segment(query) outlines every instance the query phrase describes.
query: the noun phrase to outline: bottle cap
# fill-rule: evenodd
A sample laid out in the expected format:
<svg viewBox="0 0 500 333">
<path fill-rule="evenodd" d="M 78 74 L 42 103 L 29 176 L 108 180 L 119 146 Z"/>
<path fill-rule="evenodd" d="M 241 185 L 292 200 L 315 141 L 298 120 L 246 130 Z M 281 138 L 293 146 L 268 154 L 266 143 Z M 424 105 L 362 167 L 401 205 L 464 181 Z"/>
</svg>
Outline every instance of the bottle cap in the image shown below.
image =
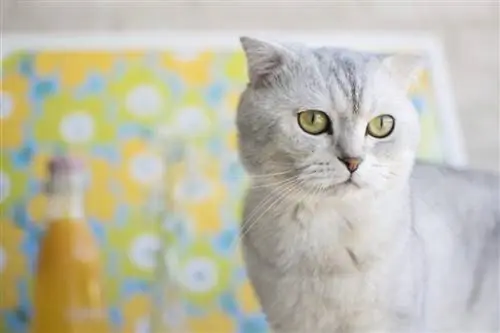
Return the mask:
<svg viewBox="0 0 500 333">
<path fill-rule="evenodd" d="M 84 165 L 82 161 L 72 156 L 56 156 L 49 160 L 47 168 L 49 173 L 49 177 L 45 187 L 45 192 L 48 193 L 65 192 L 75 190 L 80 190 L 84 184 Z"/>
<path fill-rule="evenodd" d="M 50 174 L 62 172 L 68 173 L 73 172 L 77 172 L 82 171 L 84 167 L 82 161 L 74 157 L 66 156 L 58 156 L 51 159 L 48 164 L 48 170 Z"/>
</svg>

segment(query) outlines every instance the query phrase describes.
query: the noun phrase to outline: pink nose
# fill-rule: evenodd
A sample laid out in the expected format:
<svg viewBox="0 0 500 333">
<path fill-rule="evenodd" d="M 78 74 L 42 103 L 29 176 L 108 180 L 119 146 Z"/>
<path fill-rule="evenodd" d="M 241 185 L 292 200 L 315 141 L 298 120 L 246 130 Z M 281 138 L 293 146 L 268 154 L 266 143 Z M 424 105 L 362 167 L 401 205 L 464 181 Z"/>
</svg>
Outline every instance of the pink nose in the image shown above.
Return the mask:
<svg viewBox="0 0 500 333">
<path fill-rule="evenodd" d="M 337 158 L 342 162 L 351 173 L 354 173 L 358 168 L 362 161 L 363 161 L 362 158 L 356 157 L 345 157 L 339 158 L 341 157 Z"/>
</svg>

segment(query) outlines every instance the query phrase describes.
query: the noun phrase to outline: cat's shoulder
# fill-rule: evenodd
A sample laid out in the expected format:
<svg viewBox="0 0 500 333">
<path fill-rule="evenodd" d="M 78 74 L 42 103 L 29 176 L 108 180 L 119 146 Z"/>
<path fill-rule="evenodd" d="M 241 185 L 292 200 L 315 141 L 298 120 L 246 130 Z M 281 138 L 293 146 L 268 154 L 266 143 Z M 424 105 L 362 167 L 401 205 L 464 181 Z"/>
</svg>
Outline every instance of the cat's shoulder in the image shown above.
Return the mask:
<svg viewBox="0 0 500 333">
<path fill-rule="evenodd" d="M 448 186 L 455 188 L 462 187 L 471 189 L 474 188 L 488 190 L 499 189 L 500 176 L 494 172 L 469 168 L 460 168 L 447 165 L 421 161 L 417 161 L 414 167 L 411 180 L 415 185 L 419 184 L 430 184 Z"/>
<path fill-rule="evenodd" d="M 500 187 L 500 179 L 499 175 L 493 172 L 480 170 L 476 170 L 469 168 L 459 168 L 450 166 L 419 161 L 416 163 L 411 176 L 410 183 L 413 193 L 425 200 L 435 200 L 449 202 L 477 203 L 487 201 L 493 204 L 499 199 Z"/>
<path fill-rule="evenodd" d="M 454 230 L 454 234 L 471 235 L 481 234 L 481 230 L 487 230 L 487 233 L 494 232 L 500 225 L 500 202 L 499 176 L 491 172 L 419 162 L 415 165 L 410 183 L 411 189 L 412 210 L 417 224 L 422 228 L 428 231 L 428 238 L 433 234 L 445 234 L 450 230 Z M 467 243 L 470 239 L 464 236 Z"/>
</svg>

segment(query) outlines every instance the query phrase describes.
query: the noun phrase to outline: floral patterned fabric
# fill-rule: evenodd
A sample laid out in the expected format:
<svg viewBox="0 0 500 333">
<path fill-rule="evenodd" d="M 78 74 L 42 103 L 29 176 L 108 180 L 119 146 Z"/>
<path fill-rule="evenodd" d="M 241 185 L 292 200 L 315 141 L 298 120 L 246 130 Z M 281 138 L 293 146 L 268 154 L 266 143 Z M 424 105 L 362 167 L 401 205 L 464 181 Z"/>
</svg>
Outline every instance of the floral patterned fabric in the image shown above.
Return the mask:
<svg viewBox="0 0 500 333">
<path fill-rule="evenodd" d="M 84 52 L 54 51 L 12 53 L 3 59 L 0 121 L 2 131 L 0 181 L 1 188 L 0 279 L 0 332 L 26 332 L 31 314 L 31 289 L 39 242 L 44 230 L 45 197 L 40 189 L 46 178 L 45 165 L 52 154 L 71 149 L 86 159 L 90 180 L 86 198 L 88 221 L 100 245 L 105 266 L 105 285 L 110 317 L 116 332 L 146 332 L 152 307 L 150 297 L 155 280 L 153 252 L 159 247 L 159 233 L 148 212 L 149 191 L 162 171 L 162 159 L 151 146 L 148 136 L 152 127 L 163 124 L 184 132 L 194 158 L 189 165 L 181 165 L 176 172 L 177 204 L 182 214 L 178 215 L 180 228 L 175 231 L 175 239 L 180 249 L 179 270 L 184 309 L 188 315 L 187 326 L 192 332 L 229 333 L 267 332 L 267 327 L 234 246 L 241 210 L 241 200 L 246 184 L 245 175 L 237 159 L 234 117 L 238 96 L 246 84 L 245 56 L 239 51 L 225 52 L 210 50 L 188 55 L 172 51 L 150 52 L 139 50 L 115 52 L 101 51 Z M 419 153 L 422 158 L 438 161 L 442 159 L 436 119 L 436 97 L 430 86 L 430 72 L 425 72 L 412 92 L 412 99 L 420 114 L 424 134 Z"/>
</svg>

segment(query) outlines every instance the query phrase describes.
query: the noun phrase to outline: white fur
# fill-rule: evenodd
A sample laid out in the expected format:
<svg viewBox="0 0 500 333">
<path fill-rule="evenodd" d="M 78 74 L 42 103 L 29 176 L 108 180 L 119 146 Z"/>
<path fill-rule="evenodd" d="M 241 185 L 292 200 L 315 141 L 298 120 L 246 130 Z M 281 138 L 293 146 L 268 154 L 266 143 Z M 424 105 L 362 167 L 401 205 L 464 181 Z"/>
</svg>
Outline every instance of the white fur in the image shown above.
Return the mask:
<svg viewBox="0 0 500 333">
<path fill-rule="evenodd" d="M 492 259 L 498 249 L 499 220 L 497 188 L 490 185 L 499 178 L 429 166 L 413 166 L 419 138 L 418 116 L 406 96 L 406 90 L 416 69 L 411 58 L 394 56 L 382 59 L 344 50 L 328 49 L 310 49 L 296 45 L 287 48 L 249 39 L 241 39 L 251 66 L 251 83 L 242 96 L 238 110 L 238 124 L 241 160 L 254 181 L 245 201 L 244 221 L 242 227 L 244 256 L 249 276 L 272 329 L 277 333 L 432 332 L 495 332 L 498 328 L 498 303 L 488 290 L 494 289 L 499 270 Z M 303 108 L 314 108 L 325 112 L 332 121 L 332 133 L 314 136 L 303 132 L 297 124 L 297 111 Z M 367 123 L 380 114 L 391 114 L 397 123 L 393 133 L 385 139 L 375 139 L 365 134 Z M 363 161 L 352 176 L 337 157 L 345 155 L 362 157 Z"/>
</svg>

